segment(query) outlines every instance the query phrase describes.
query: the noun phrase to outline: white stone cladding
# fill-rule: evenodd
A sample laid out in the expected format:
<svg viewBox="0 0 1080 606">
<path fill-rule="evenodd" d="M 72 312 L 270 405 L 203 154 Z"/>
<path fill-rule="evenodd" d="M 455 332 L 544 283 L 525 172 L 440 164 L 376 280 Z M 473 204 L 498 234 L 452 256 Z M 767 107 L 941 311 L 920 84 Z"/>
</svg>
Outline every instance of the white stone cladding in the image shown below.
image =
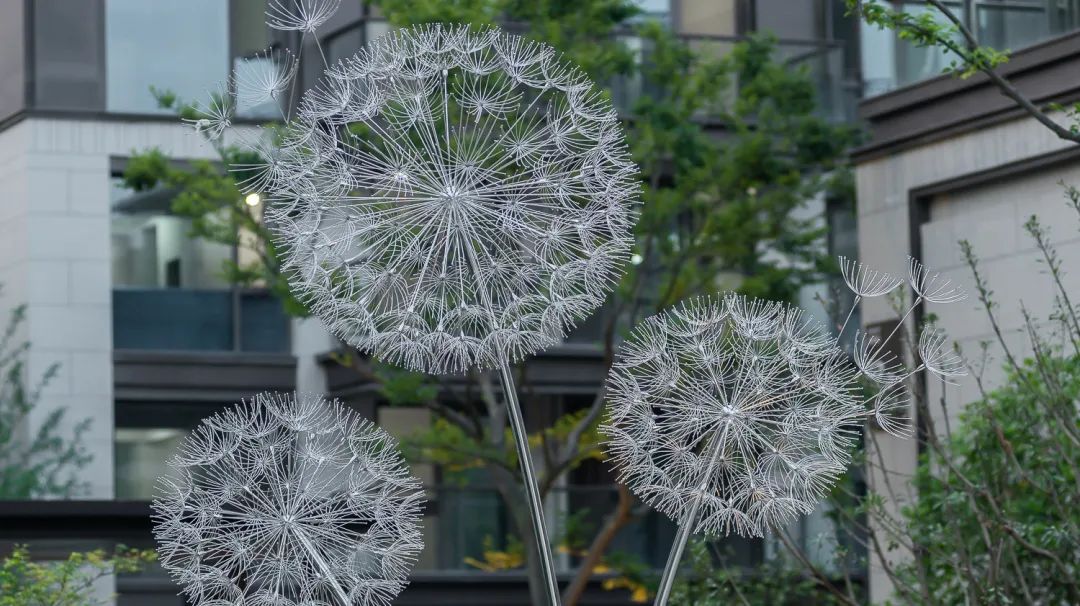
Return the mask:
<svg viewBox="0 0 1080 606">
<path fill-rule="evenodd" d="M 921 227 L 923 261 L 969 290 L 969 300 L 951 305 L 930 305 L 927 310 L 939 316 L 941 327 L 975 357 L 979 341 L 993 338 L 991 327 L 973 292 L 973 278 L 963 262 L 957 242 L 964 237 L 972 243 L 1001 308 L 997 311 L 1016 354 L 1024 355 L 1031 350 L 1019 331 L 1023 324 L 1019 305 L 1020 299 L 1039 316 L 1045 317 L 1052 299 L 1049 277 L 1043 275 L 1032 243 L 1023 232 L 1023 222 L 1034 213 L 1052 227 L 1075 299 L 1080 298 L 1080 216 L 1066 207 L 1060 180 L 1080 185 L 1080 161 L 938 196 L 931 201 L 930 220 Z M 860 260 L 872 267 L 906 275 L 906 257 L 909 247 L 909 193 L 914 189 L 1051 153 L 1075 144 L 1063 141 L 1032 119 L 1021 118 L 857 163 L 856 180 Z M 908 480 L 915 467 L 917 454 L 915 440 L 899 440 L 878 432 L 878 447 L 891 473 L 888 477 L 875 471 L 867 475 L 872 490 L 888 495 L 893 512 L 913 497 Z M 881 603 L 892 597 L 892 586 L 874 553 L 870 554 L 870 602 Z M 978 393 L 970 377 L 947 389 L 946 408 L 951 419 Z M 882 298 L 863 302 L 862 322 L 867 325 L 896 317 Z M 997 349 L 984 377 L 990 386 L 1000 383 L 1002 359 Z M 940 382 L 929 381 L 929 399 L 934 417 L 941 425 Z M 888 555 L 900 559 L 908 555 L 899 550 Z"/>
<path fill-rule="evenodd" d="M 112 324 L 110 222 L 110 160 L 155 147 L 174 159 L 216 158 L 212 149 L 198 136 L 178 122 L 82 120 L 30 117 L 0 132 L 0 284 L 0 316 L 6 321 L 11 308 L 24 302 L 29 307 L 23 335 L 31 344 L 27 375 L 34 380 L 52 363 L 60 364 L 58 376 L 44 389 L 42 402 L 31 419 L 29 431 L 52 409 L 66 406 L 71 423 L 88 417 L 94 421 L 86 439 L 94 459 L 80 475 L 91 487 L 85 498 L 106 499 L 114 497 Z"/>
</svg>

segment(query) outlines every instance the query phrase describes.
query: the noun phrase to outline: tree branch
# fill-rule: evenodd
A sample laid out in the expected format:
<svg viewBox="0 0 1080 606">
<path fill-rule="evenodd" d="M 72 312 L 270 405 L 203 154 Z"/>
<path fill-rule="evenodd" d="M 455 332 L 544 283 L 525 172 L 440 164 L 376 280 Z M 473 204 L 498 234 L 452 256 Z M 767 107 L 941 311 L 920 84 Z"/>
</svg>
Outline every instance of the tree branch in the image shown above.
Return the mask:
<svg viewBox="0 0 1080 606">
<path fill-rule="evenodd" d="M 577 606 L 595 569 L 619 532 L 624 527 L 633 519 L 632 508 L 633 498 L 628 488 L 620 483 L 616 484 L 618 491 L 618 500 L 615 510 L 605 523 L 603 528 L 597 533 L 589 547 L 587 554 L 582 561 L 574 578 L 563 594 L 563 600 L 564 606 Z"/>
<path fill-rule="evenodd" d="M 1080 134 L 1073 131 L 1057 123 L 992 66 L 971 56 L 971 52 L 979 48 L 978 42 L 972 31 L 940 0 L 925 0 L 934 7 L 953 24 L 964 39 L 966 53 L 959 49 L 950 41 L 944 38 L 938 38 L 939 42 L 957 55 L 967 64 L 985 74 L 1001 93 L 1015 102 L 1028 114 L 1063 140 L 1080 143 Z"/>
</svg>

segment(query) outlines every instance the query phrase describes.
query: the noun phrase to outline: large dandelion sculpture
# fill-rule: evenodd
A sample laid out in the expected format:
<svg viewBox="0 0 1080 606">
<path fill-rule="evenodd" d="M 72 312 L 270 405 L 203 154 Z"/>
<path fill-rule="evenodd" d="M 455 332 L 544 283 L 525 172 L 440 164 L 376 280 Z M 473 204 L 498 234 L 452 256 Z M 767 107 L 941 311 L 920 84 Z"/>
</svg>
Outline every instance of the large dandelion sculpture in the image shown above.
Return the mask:
<svg viewBox="0 0 1080 606">
<path fill-rule="evenodd" d="M 638 193 L 636 168 L 630 161 L 616 113 L 591 82 L 559 57 L 553 48 L 491 29 L 433 25 L 404 30 L 384 36 L 353 57 L 330 68 L 320 86 L 306 92 L 278 150 L 254 186 L 273 200 L 267 215 L 281 248 L 294 290 L 341 340 L 382 360 L 417 371 L 436 374 L 500 368 L 562 341 L 574 324 L 601 305 L 631 247 L 632 205 Z"/>
<path fill-rule="evenodd" d="M 883 341 L 859 333 L 853 357 L 841 349 L 834 335 L 795 307 L 733 296 L 692 299 L 639 323 L 622 346 L 609 378 L 608 418 L 602 430 L 608 437 L 608 451 L 621 476 L 637 496 L 675 521 L 680 527 L 659 587 L 656 604 L 666 604 L 684 548 L 691 534 L 759 536 L 811 511 L 847 468 L 864 420 L 870 416 L 878 427 L 896 435 L 906 435 L 910 393 L 904 381 L 923 369 L 945 378 L 964 373 L 963 365 L 943 347 L 945 338 L 939 329 L 924 329 L 918 348 L 923 362 L 911 369 L 895 354 L 884 351 Z M 950 302 L 963 299 L 963 293 L 912 259 L 909 280 L 915 295 L 905 317 L 923 301 Z M 885 295 L 903 281 L 841 258 L 844 280 L 859 298 Z M 867 383 L 873 395 L 865 397 Z"/>
<path fill-rule="evenodd" d="M 510 365 L 540 350 L 560 343 L 576 323 L 598 308 L 617 281 L 631 246 L 638 182 L 615 111 L 591 81 L 549 46 L 491 29 L 429 24 L 388 34 L 353 56 L 328 68 L 318 86 L 304 93 L 295 112 L 276 139 L 263 138 L 249 143 L 263 159 L 258 165 L 233 167 L 252 175 L 243 186 L 269 200 L 265 215 L 294 293 L 344 342 L 380 360 L 424 373 L 460 373 L 471 369 L 498 370 L 527 491 L 547 592 L 554 605 L 559 598 L 541 503 Z M 281 98 L 294 64 L 290 56 L 275 73 L 255 79 L 251 96 Z M 218 132 L 221 120 L 211 111 L 196 126 L 206 133 Z M 311 2 L 303 4 L 313 16 L 322 17 Z"/>
<path fill-rule="evenodd" d="M 406 586 L 408 574 L 422 548 L 420 519 L 423 496 L 421 483 L 410 475 L 392 437 L 339 404 L 316 397 L 263 393 L 233 409 L 209 417 L 183 442 L 170 464 L 173 473 L 162 478 L 152 507 L 161 563 L 183 587 L 184 594 L 194 605 L 311 606 L 386 606 Z"/>
</svg>

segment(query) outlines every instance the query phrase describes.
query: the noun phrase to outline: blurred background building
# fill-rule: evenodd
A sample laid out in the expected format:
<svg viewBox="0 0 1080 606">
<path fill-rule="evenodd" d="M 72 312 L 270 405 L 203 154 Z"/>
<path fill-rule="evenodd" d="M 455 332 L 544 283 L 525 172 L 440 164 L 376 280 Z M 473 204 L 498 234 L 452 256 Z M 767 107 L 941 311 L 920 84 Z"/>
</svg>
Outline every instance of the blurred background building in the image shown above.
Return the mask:
<svg viewBox="0 0 1080 606">
<path fill-rule="evenodd" d="M 263 24 L 264 0 L 9 0 L 0 5 L 0 309 L 29 305 L 22 336 L 31 342 L 30 377 L 59 362 L 60 374 L 46 389 L 43 409 L 66 406 L 74 418 L 90 417 L 93 461 L 82 472 L 91 490 L 76 501 L 0 502 L 0 543 L 27 542 L 42 555 L 116 543 L 151 545 L 148 500 L 168 454 L 200 419 L 257 391 L 298 389 L 341 397 L 394 433 L 431 421 L 423 411 L 382 408 L 373 390 L 332 360 L 337 343 L 313 320 L 291 320 L 267 291 L 235 288 L 218 276 L 220 261 L 242 254 L 235 249 L 188 238 L 189 224 L 169 211 L 174 191 L 131 192 L 118 179 L 133 152 L 156 148 L 180 162 L 217 157 L 169 111 L 159 109 L 148 87 L 170 88 L 185 99 L 199 98 L 227 76 L 233 64 L 275 41 Z M 938 76 L 947 61 L 936 52 L 916 49 L 846 16 L 843 0 L 642 0 L 643 18 L 664 22 L 704 52 L 721 54 L 752 31 L 772 31 L 787 62 L 808 67 L 818 85 L 822 113 L 838 121 L 866 120 L 870 139 L 856 153 L 859 239 L 847 210 L 823 207 L 834 229 L 829 240 L 837 252 L 854 252 L 876 267 L 895 269 L 907 251 L 952 274 L 959 261 L 952 244 L 961 228 L 994 263 L 991 272 L 1036 293 L 1042 279 L 1017 265 L 1028 255 L 1019 226 L 1032 211 L 1049 218 L 1063 209 L 1055 181 L 1077 172 L 1078 154 L 1020 113 L 981 78 L 960 81 Z M 508 520 L 493 489 L 445 484 L 440 469 L 416 469 L 429 485 L 425 553 L 400 604 L 526 604 L 524 575 L 481 573 L 463 562 L 483 549 L 484 537 L 505 535 Z M 1039 101 L 1076 99 L 1080 90 L 1075 67 L 1080 48 L 1078 0 L 967 1 L 954 3 L 986 43 L 1016 50 L 1028 46 L 1005 69 Z M 534 389 L 530 422 L 540 425 L 591 400 L 604 376 L 594 331 L 586 324 L 568 343 L 529 362 Z M 345 0 L 337 16 L 318 33 L 330 61 L 350 55 L 390 26 L 360 0 Z M 591 506 L 601 513 L 614 499 L 607 471 L 585 465 L 551 498 L 552 515 Z M 661 568 L 673 535 L 670 523 L 651 515 L 620 534 L 618 546 Z M 120 605 L 180 604 L 174 584 L 154 571 L 116 580 Z M 950 333 L 966 342 L 981 338 L 986 328 L 959 309 L 943 319 Z M 808 553 L 830 548 L 814 542 L 829 522 L 816 515 L 793 529 Z M 751 566 L 770 556 L 768 541 L 731 541 L 741 560 Z M 594 590 L 587 604 L 628 603 L 625 593 Z M 612 83 L 622 104 L 641 92 L 634 82 Z M 241 113 L 253 125 L 266 116 L 266 108 L 250 107 Z M 885 319 L 884 312 L 870 306 L 864 314 L 867 324 Z M 898 460 L 915 461 L 911 447 L 895 444 Z M 315 78 L 318 65 L 305 64 L 304 78 Z"/>
</svg>

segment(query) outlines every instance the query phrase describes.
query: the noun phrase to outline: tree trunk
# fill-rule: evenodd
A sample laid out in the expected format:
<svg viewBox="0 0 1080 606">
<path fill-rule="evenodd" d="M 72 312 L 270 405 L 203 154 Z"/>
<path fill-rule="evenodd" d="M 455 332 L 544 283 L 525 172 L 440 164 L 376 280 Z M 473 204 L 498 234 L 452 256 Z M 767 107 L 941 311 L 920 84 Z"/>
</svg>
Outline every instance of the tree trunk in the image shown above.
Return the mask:
<svg viewBox="0 0 1080 606">
<path fill-rule="evenodd" d="M 592 576 L 592 572 L 608 549 L 620 530 L 632 520 L 631 510 L 633 502 L 632 496 L 628 488 L 622 484 L 617 484 L 619 498 L 614 511 L 601 530 L 595 537 L 573 580 L 563 594 L 563 606 L 577 606 Z"/>
</svg>

